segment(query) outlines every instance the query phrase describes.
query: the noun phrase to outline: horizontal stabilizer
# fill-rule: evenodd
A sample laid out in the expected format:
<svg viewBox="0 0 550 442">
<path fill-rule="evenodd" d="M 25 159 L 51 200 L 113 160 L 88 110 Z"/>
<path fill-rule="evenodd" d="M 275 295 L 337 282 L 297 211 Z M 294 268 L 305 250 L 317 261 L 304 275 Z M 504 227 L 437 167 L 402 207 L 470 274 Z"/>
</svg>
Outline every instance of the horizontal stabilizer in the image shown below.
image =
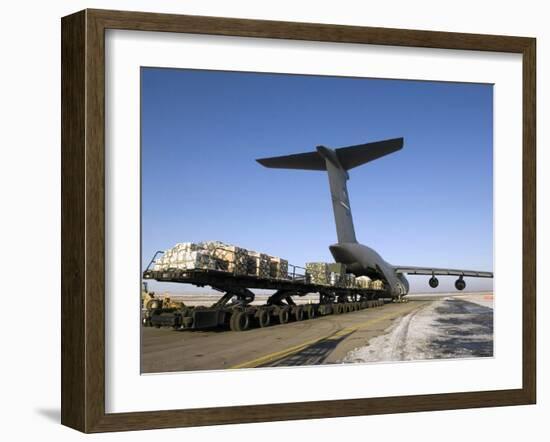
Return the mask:
<svg viewBox="0 0 550 442">
<path fill-rule="evenodd" d="M 271 168 L 299 169 L 312 170 L 326 170 L 325 159 L 316 152 L 311 152 L 291 155 L 267 158 L 257 160 L 257 162 L 266 167 Z"/>
<path fill-rule="evenodd" d="M 348 170 L 381 157 L 399 150 L 403 147 L 403 138 L 395 138 L 381 141 L 333 149 L 338 161 L 344 170 Z M 260 159 L 256 160 L 262 165 L 271 168 L 299 169 L 310 170 L 326 170 L 326 163 L 325 158 L 318 151 Z"/>
<path fill-rule="evenodd" d="M 363 164 L 377 159 L 401 149 L 403 146 L 403 138 L 394 138 L 396 139 L 391 139 L 359 145 L 335 149 L 338 159 L 346 171 Z"/>
</svg>

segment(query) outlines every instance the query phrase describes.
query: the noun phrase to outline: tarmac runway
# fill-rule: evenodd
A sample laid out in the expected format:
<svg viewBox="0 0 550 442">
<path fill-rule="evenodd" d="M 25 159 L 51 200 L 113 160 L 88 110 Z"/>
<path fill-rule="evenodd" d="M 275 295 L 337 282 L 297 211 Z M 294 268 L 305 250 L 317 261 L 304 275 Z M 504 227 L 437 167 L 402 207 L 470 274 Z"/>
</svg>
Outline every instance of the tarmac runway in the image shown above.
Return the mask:
<svg viewBox="0 0 550 442">
<path fill-rule="evenodd" d="M 142 373 L 228 369 L 283 366 L 296 366 L 339 363 L 374 362 L 379 361 L 466 357 L 483 357 L 492 356 L 493 341 L 492 330 L 493 318 L 492 293 L 477 294 L 412 295 L 409 302 L 400 304 L 390 303 L 383 306 L 340 315 L 331 315 L 314 319 L 239 332 L 223 330 L 203 331 L 142 328 L 142 350 L 141 361 Z"/>
</svg>

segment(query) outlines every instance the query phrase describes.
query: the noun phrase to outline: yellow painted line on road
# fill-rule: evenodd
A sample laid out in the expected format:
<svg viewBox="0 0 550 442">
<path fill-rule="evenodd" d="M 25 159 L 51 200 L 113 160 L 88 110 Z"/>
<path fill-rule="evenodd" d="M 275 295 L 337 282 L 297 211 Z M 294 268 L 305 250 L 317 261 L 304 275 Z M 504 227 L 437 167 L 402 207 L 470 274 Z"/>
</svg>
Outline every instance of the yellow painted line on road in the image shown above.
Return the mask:
<svg viewBox="0 0 550 442">
<path fill-rule="evenodd" d="M 334 332 L 322 337 L 307 341 L 303 343 L 277 352 L 271 353 L 253 360 L 229 367 L 230 369 L 247 368 L 254 368 L 297 353 L 313 345 L 325 340 L 335 340 L 359 330 L 390 318 L 396 314 L 393 312 L 376 318 L 374 318 L 356 325 Z"/>
<path fill-rule="evenodd" d="M 303 343 L 283 350 L 266 355 L 250 361 L 235 365 L 230 367 L 230 369 L 247 368 L 254 368 L 259 366 L 273 361 L 279 359 L 283 358 L 296 353 L 306 348 L 319 342 L 329 338 L 332 334 L 332 333 L 325 336 L 313 340 L 307 341 Z"/>
</svg>

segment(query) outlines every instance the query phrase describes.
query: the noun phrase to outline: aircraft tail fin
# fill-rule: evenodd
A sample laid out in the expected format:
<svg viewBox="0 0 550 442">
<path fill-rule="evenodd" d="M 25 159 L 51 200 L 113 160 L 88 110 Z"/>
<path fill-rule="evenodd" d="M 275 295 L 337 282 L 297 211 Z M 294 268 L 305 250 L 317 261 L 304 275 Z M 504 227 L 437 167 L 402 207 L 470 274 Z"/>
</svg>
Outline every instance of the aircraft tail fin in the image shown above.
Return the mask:
<svg viewBox="0 0 550 442">
<path fill-rule="evenodd" d="M 274 168 L 314 170 L 327 171 L 329 182 L 338 239 L 338 243 L 355 243 L 356 239 L 346 182 L 349 178 L 348 170 L 396 151 L 403 147 L 403 138 L 398 138 L 334 149 L 318 145 L 316 151 L 291 155 L 259 159 L 256 161 L 265 167 Z"/>
</svg>

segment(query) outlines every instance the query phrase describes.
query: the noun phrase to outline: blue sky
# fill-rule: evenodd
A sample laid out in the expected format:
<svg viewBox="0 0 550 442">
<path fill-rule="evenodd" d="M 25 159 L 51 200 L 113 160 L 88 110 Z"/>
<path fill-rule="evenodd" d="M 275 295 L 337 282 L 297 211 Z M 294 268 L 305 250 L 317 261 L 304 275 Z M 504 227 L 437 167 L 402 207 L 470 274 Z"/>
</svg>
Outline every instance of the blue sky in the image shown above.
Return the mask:
<svg viewBox="0 0 550 442">
<path fill-rule="evenodd" d="M 257 158 L 310 151 L 320 144 L 333 148 L 396 137 L 404 137 L 404 149 L 350 171 L 348 186 L 358 241 L 375 249 L 391 264 L 493 270 L 493 130 L 493 90 L 491 85 L 456 83 L 169 69 L 142 68 L 142 263 L 145 267 L 155 251 L 166 249 L 179 242 L 210 240 L 220 240 L 285 258 L 298 266 L 310 261 L 333 261 L 327 246 L 337 241 L 326 172 L 267 169 L 255 162 Z M 428 290 L 427 277 L 409 277 L 412 291 Z M 491 280 L 467 279 L 468 289 L 490 289 Z M 454 278 L 442 278 L 440 288 L 450 290 Z M 157 289 L 178 290 L 174 285 L 157 285 Z"/>
</svg>

